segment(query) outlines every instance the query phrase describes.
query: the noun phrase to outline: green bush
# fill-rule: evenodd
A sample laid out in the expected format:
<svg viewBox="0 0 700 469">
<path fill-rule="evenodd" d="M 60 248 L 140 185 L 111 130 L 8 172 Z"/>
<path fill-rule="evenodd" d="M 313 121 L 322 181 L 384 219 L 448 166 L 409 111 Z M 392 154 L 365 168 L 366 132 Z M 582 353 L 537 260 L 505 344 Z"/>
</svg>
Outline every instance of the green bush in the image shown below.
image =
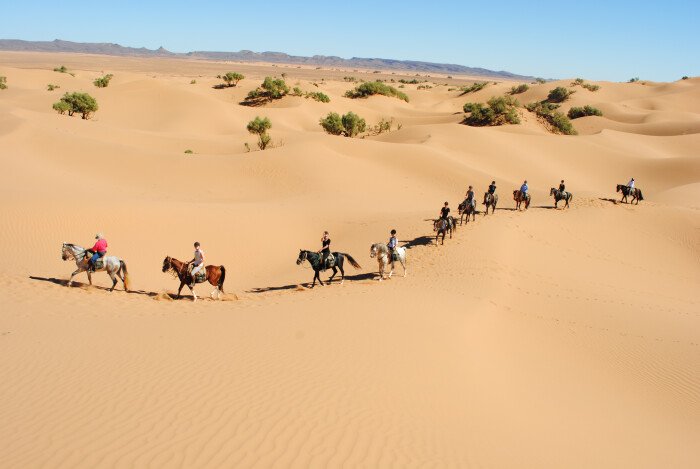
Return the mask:
<svg viewBox="0 0 700 469">
<path fill-rule="evenodd" d="M 553 103 L 560 103 L 567 100 L 575 91 L 571 91 L 563 87 L 557 87 L 550 91 L 547 98 L 547 101 Z"/>
<path fill-rule="evenodd" d="M 542 84 L 546 83 L 546 80 L 538 77 L 539 78 L 535 78 L 535 82 L 534 83 L 538 84 Z"/>
<path fill-rule="evenodd" d="M 306 98 L 311 98 L 319 102 L 326 103 L 330 102 L 330 98 L 325 94 L 321 92 L 310 92 L 306 94 Z"/>
<path fill-rule="evenodd" d="M 603 116 L 602 111 L 596 108 L 589 105 L 585 105 L 584 107 L 572 107 L 568 112 L 568 117 L 571 119 L 576 119 L 581 117 L 590 116 Z"/>
<path fill-rule="evenodd" d="M 65 114 L 65 112 L 67 112 L 71 110 L 71 105 L 64 101 L 60 101 L 55 103 L 52 106 L 54 110 L 55 110 L 60 114 Z"/>
<path fill-rule="evenodd" d="M 394 97 L 402 100 L 408 102 L 409 100 L 408 96 L 404 93 L 391 86 L 375 81 L 373 82 L 367 82 L 361 84 L 354 89 L 346 92 L 345 97 L 352 98 L 365 98 L 372 95 L 382 95 L 390 97 Z"/>
<path fill-rule="evenodd" d="M 290 90 L 286 83 L 283 79 L 275 79 L 271 77 L 266 77 L 260 87 L 257 88 L 249 93 L 246 99 L 251 104 L 266 100 L 269 101 L 275 99 L 279 99 L 288 94 Z"/>
<path fill-rule="evenodd" d="M 353 137 L 360 133 L 365 132 L 366 128 L 366 124 L 365 120 L 352 112 L 349 112 L 341 117 L 340 115 L 334 112 L 330 112 L 326 117 L 320 119 L 319 124 L 327 133 L 334 135 L 344 135 L 347 137 Z"/>
<path fill-rule="evenodd" d="M 60 87 L 59 85 L 49 84 L 47 86 L 47 90 L 50 91 L 54 91 L 55 89 L 59 89 Z"/>
<path fill-rule="evenodd" d="M 7 80 L 5 76 L 0 76 L 0 89 L 7 89 Z"/>
<path fill-rule="evenodd" d="M 640 80 L 639 77 L 635 77 L 628 80 L 630 81 L 627 82 L 631 83 L 638 82 Z"/>
<path fill-rule="evenodd" d="M 529 85 L 525 84 L 521 84 L 521 85 L 511 87 L 510 95 L 520 94 L 529 90 Z"/>
<path fill-rule="evenodd" d="M 520 120 L 517 111 L 519 105 L 518 101 L 509 96 L 504 96 L 500 97 L 493 97 L 488 101 L 486 107 L 481 103 L 466 103 L 463 107 L 464 112 L 470 114 L 463 121 L 466 125 L 475 126 L 496 126 L 508 124 L 519 124 Z"/>
<path fill-rule="evenodd" d="M 459 89 L 463 92 L 461 92 L 460 96 L 470 93 L 476 92 L 481 90 L 485 88 L 488 84 L 488 82 L 476 82 L 471 85 L 467 87 L 467 86 L 462 87 Z"/>
<path fill-rule="evenodd" d="M 64 66 L 62 64 L 62 66 L 54 68 L 53 71 L 56 72 L 63 73 L 67 73 L 68 71 L 68 69 Z"/>
<path fill-rule="evenodd" d="M 239 81 L 243 80 L 245 78 L 242 74 L 235 72 L 227 72 L 227 73 L 221 76 L 221 78 L 226 84 L 226 86 L 231 87 L 235 87 Z"/>
<path fill-rule="evenodd" d="M 687 80 L 690 78 L 688 76 L 684 76 L 683 75 L 682 80 Z"/>
<path fill-rule="evenodd" d="M 298 87 L 294 87 L 290 93 L 292 96 L 299 97 L 303 96 L 303 91 Z"/>
<path fill-rule="evenodd" d="M 183 152 L 186 154 L 192 154 L 194 153 L 191 149 L 187 149 Z"/>
<path fill-rule="evenodd" d="M 366 129 L 366 124 L 364 119 L 352 112 L 348 112 L 348 113 L 342 116 L 342 122 L 345 132 L 348 137 L 353 137 L 360 133 L 364 132 Z"/>
<path fill-rule="evenodd" d="M 190 82 L 190 84 L 195 84 L 197 83 L 196 79 L 192 79 Z"/>
<path fill-rule="evenodd" d="M 328 133 L 334 135 L 342 135 L 345 129 L 344 129 L 341 116 L 337 113 L 331 111 L 325 118 L 321 118 L 319 122 L 320 126 Z"/>
<path fill-rule="evenodd" d="M 416 79 L 407 80 L 405 79 L 398 79 L 399 83 L 406 84 L 416 84 L 420 83 L 420 81 Z"/>
<path fill-rule="evenodd" d="M 104 88 L 108 86 L 110 81 L 113 77 L 113 75 L 112 74 L 108 74 L 104 76 L 96 79 L 95 79 L 93 83 L 96 87 L 100 88 Z"/>
<path fill-rule="evenodd" d="M 571 84 L 571 86 L 583 85 L 584 83 L 584 79 L 580 78 L 576 78 Z"/>
<path fill-rule="evenodd" d="M 577 133 L 568 117 L 562 113 L 558 111 L 559 105 L 545 101 L 526 104 L 525 108 L 529 111 L 535 113 L 540 118 L 547 122 L 553 128 L 555 132 L 561 133 L 567 135 L 576 135 Z"/>
<path fill-rule="evenodd" d="M 98 110 L 98 106 L 97 102 L 93 97 L 86 93 L 81 93 L 76 92 L 72 93 L 65 93 L 64 95 L 58 103 L 54 103 L 53 108 L 55 110 L 62 114 L 67 111 L 70 117 L 75 113 L 80 113 L 83 119 L 88 119 L 90 115 Z"/>
<path fill-rule="evenodd" d="M 267 132 L 271 127 L 271 121 L 266 117 L 262 118 L 256 115 L 256 118 L 247 124 L 247 130 L 252 134 L 257 134 L 259 139 L 258 146 L 260 150 L 264 150 L 270 143 L 271 139 Z"/>
<path fill-rule="evenodd" d="M 356 77 L 352 76 L 345 76 L 344 79 L 344 81 L 349 82 L 357 82 L 357 81 Z"/>
<path fill-rule="evenodd" d="M 582 84 L 581 86 L 584 88 L 592 92 L 594 92 L 600 89 L 600 87 L 601 86 L 592 84 L 586 83 Z"/>
</svg>

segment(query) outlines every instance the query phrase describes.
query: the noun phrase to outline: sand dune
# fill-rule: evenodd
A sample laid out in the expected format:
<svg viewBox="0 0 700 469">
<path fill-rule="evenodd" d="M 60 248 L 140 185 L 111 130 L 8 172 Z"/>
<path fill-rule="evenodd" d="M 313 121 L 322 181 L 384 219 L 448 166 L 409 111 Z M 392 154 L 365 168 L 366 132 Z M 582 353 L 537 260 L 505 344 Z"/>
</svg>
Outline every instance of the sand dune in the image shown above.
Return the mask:
<svg viewBox="0 0 700 469">
<path fill-rule="evenodd" d="M 591 104 L 605 115 L 574 120 L 579 136 L 552 135 L 526 110 L 520 126 L 477 128 L 460 125 L 462 104 L 501 95 L 518 82 L 499 82 L 467 96 L 448 90 L 471 82 L 470 77 L 428 77 L 431 90 L 405 85 L 410 103 L 384 97 L 354 100 L 342 96 L 354 85 L 342 77 L 412 79 L 403 75 L 203 61 L 1 52 L 0 75 L 8 77 L 8 89 L 0 92 L 0 156 L 7 178 L 2 188 L 0 290 L 3 314 L 0 324 L 0 450 L 3 467 L 696 467 L 700 425 L 700 310 L 697 286 L 700 282 L 700 80 L 692 79 L 671 83 L 600 83 L 596 93 L 580 88 L 561 108 Z M 112 253 L 126 260 L 135 291 L 108 293 L 109 277 L 97 272 L 91 288 L 82 273 L 75 289 L 64 286 L 75 265 L 60 259 L 61 242 L 90 243 L 95 231 L 104 231 Z M 209 262 L 227 266 L 224 301 L 171 300 L 178 282 L 160 270 L 166 254 L 188 260 L 194 240 L 202 242 Z M 496 178 L 501 199 L 496 213 L 458 228 L 453 238 L 436 248 L 430 222 L 446 199 L 455 208 L 470 183 L 479 195 Z M 345 284 L 308 289 L 313 272 L 294 263 L 300 249 L 317 249 L 324 229 L 330 230 L 334 248 L 357 258 L 363 269 L 347 268 Z M 357 112 L 372 126 L 384 117 L 403 127 L 382 135 L 351 139 L 324 134 L 317 120 L 329 112 Z M 330 104 L 291 96 L 264 107 L 240 106 L 240 101 L 267 76 L 285 74 L 290 85 L 330 95 Z M 408 250 L 409 275 L 378 283 L 369 245 L 386 240 L 392 227 Z M 50 107 L 64 92 L 83 90 L 96 97 L 101 107 L 91 120 L 58 115 Z M 257 115 L 270 117 L 275 149 L 245 152 L 256 143 L 244 126 Z M 620 204 L 614 187 L 634 176 L 646 199 L 637 206 Z M 564 177 L 575 198 L 568 210 L 553 210 L 549 189 Z M 510 194 L 525 178 L 530 184 L 534 201 L 528 212 L 516 212 Z M 572 79 L 532 86 L 517 98 L 522 103 L 544 99 L 551 88 L 570 85 Z M 236 88 L 214 89 L 215 75 L 231 70 L 247 76 Z M 96 89 L 91 81 L 104 72 L 115 74 L 108 88 Z M 50 71 L 63 63 L 77 76 Z M 198 295 L 206 297 L 211 287 L 197 286 Z M 49 93 L 48 82 L 62 87 Z"/>
</svg>

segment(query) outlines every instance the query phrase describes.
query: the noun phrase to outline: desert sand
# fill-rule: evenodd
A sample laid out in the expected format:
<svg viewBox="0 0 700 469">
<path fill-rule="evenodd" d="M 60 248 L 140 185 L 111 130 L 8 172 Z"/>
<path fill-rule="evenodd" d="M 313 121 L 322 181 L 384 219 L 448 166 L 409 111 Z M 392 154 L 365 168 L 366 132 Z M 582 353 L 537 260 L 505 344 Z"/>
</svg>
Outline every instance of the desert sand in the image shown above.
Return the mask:
<svg viewBox="0 0 700 469">
<path fill-rule="evenodd" d="M 187 60 L 0 52 L 0 75 L 7 77 L 8 89 L 0 91 L 0 145 L 3 171 L 0 246 L 0 468 L 187 467 L 383 467 L 692 468 L 700 464 L 700 81 L 627 83 L 597 82 L 600 91 L 578 90 L 562 107 L 594 105 L 605 115 L 574 120 L 579 136 L 554 135 L 524 110 L 522 125 L 482 128 L 461 125 L 463 104 L 501 95 L 518 82 L 499 82 L 467 97 L 447 89 L 472 82 L 471 77 L 429 77 L 430 90 L 405 86 L 410 102 L 379 96 L 354 101 L 342 95 L 353 86 L 342 77 L 397 79 L 408 75 Z M 65 286 L 75 264 L 61 260 L 61 242 L 89 245 L 98 230 L 109 240 L 109 252 L 127 261 L 133 292 L 106 291 L 111 282 L 105 273 L 95 273 L 92 288 L 82 273 L 73 289 Z M 179 282 L 160 270 L 165 255 L 189 260 L 194 240 L 201 241 L 209 263 L 227 266 L 224 299 L 208 300 L 209 286 L 197 286 L 201 301 L 171 299 Z M 442 247 L 434 245 L 431 222 L 446 199 L 455 210 L 470 183 L 480 198 L 491 179 L 498 181 L 498 211 L 460 228 Z M 356 257 L 363 269 L 348 268 L 345 283 L 309 289 L 313 271 L 294 264 L 300 249 L 319 249 L 322 230 L 329 230 L 333 248 Z M 377 136 L 352 139 L 325 134 L 317 122 L 330 111 L 359 113 L 370 125 L 391 117 L 402 129 Z M 284 73 L 289 85 L 330 95 L 330 104 L 289 96 L 260 108 L 238 104 L 265 77 Z M 408 276 L 378 282 L 370 244 L 387 240 L 392 227 L 408 250 Z M 90 121 L 55 113 L 50 105 L 69 91 L 87 91 L 98 100 L 100 108 Z M 256 145 L 245 124 L 257 115 L 270 117 L 275 148 L 247 153 L 244 144 Z M 620 204 L 614 186 L 634 176 L 646 199 L 637 205 Z M 574 195 L 570 209 L 555 211 L 548 191 L 563 178 Z M 515 212 L 511 194 L 527 178 L 534 198 L 528 211 Z M 536 85 L 517 97 L 522 104 L 540 99 L 568 80 Z M 231 70 L 247 76 L 237 87 L 215 90 L 216 76 Z M 108 88 L 96 89 L 91 81 L 104 73 L 115 74 Z M 76 76 L 51 71 L 63 64 Z"/>
</svg>

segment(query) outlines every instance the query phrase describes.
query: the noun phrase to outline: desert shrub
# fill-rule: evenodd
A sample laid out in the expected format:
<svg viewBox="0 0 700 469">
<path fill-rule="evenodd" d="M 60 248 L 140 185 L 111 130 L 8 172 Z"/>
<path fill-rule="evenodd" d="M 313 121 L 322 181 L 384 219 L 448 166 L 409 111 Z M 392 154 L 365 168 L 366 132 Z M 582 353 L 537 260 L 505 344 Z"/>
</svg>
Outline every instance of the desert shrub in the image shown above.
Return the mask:
<svg viewBox="0 0 700 469">
<path fill-rule="evenodd" d="M 346 136 L 353 137 L 362 132 L 366 131 L 366 123 L 364 119 L 360 117 L 356 114 L 352 112 L 348 112 L 348 113 L 342 116 L 342 123 L 345 130 Z"/>
<path fill-rule="evenodd" d="M 53 90 L 58 89 L 61 87 L 58 85 L 52 84 L 48 84 L 47 86 L 47 90 L 50 91 L 55 91 Z"/>
<path fill-rule="evenodd" d="M 73 93 L 65 93 L 64 95 L 58 103 L 54 103 L 53 108 L 62 114 L 67 111 L 71 117 L 74 113 L 82 114 L 81 115 L 83 119 L 88 119 L 90 115 L 98 110 L 98 106 L 97 102 L 93 97 L 86 93 L 81 93 L 75 92 Z M 67 105 L 60 104 L 61 102 Z"/>
<path fill-rule="evenodd" d="M 319 124 L 326 132 L 335 135 L 344 135 L 347 137 L 353 137 L 360 133 L 365 132 L 366 128 L 366 124 L 365 120 L 352 112 L 349 112 L 341 117 L 338 113 L 330 112 L 326 117 L 320 119 Z"/>
<path fill-rule="evenodd" d="M 294 96 L 299 97 L 303 96 L 303 91 L 298 87 L 294 87 L 291 92 L 291 95 Z"/>
<path fill-rule="evenodd" d="M 228 72 L 225 74 L 219 77 L 225 82 L 227 87 L 235 87 L 239 81 L 244 80 L 245 76 L 237 72 Z"/>
<path fill-rule="evenodd" d="M 584 83 L 584 79 L 580 78 L 576 78 L 572 83 L 571 81 L 571 86 L 576 86 L 585 84 Z"/>
<path fill-rule="evenodd" d="M 7 80 L 5 76 L 0 76 L 0 89 L 7 89 Z"/>
<path fill-rule="evenodd" d="M 247 124 L 247 130 L 252 134 L 257 134 L 259 139 L 258 146 L 260 150 L 264 150 L 269 144 L 271 139 L 267 132 L 271 127 L 271 121 L 266 117 L 262 118 L 256 115 L 256 118 Z"/>
<path fill-rule="evenodd" d="M 488 84 L 488 82 L 476 82 L 469 86 L 460 87 L 461 93 L 460 97 L 462 95 L 479 91 L 485 88 Z"/>
<path fill-rule="evenodd" d="M 524 92 L 529 90 L 529 85 L 525 84 L 520 84 L 522 85 L 514 86 L 512 87 L 510 93 L 511 95 L 520 94 Z"/>
<path fill-rule="evenodd" d="M 110 81 L 113 77 L 113 75 L 112 74 L 108 74 L 104 76 L 96 79 L 93 82 L 94 85 L 99 88 L 104 88 L 108 86 Z"/>
<path fill-rule="evenodd" d="M 54 68 L 53 71 L 56 72 L 63 73 L 67 73 L 68 71 L 68 70 L 63 64 L 62 66 Z"/>
<path fill-rule="evenodd" d="M 310 92 L 306 94 L 306 98 L 311 98 L 319 102 L 326 103 L 330 102 L 330 98 L 325 94 L 321 92 Z"/>
<path fill-rule="evenodd" d="M 386 132 L 390 132 L 394 122 L 393 118 L 389 119 L 382 118 L 377 124 L 370 129 L 370 132 L 374 135 L 378 135 Z"/>
<path fill-rule="evenodd" d="M 418 85 L 417 88 L 419 90 L 425 90 L 430 89 L 433 87 L 429 85 Z"/>
<path fill-rule="evenodd" d="M 500 97 L 493 97 L 488 101 L 486 106 L 481 103 L 466 103 L 463 107 L 464 112 L 471 114 L 465 118 L 464 123 L 471 126 L 495 126 L 509 124 L 519 124 L 520 120 L 517 111 L 519 105 L 518 101 L 509 96 L 504 96 Z"/>
<path fill-rule="evenodd" d="M 240 104 L 249 105 L 259 105 L 272 100 L 281 98 L 289 93 L 290 89 L 283 79 L 275 79 L 271 77 L 266 77 L 260 87 L 257 88 L 249 92 L 245 101 Z"/>
<path fill-rule="evenodd" d="M 70 111 L 71 107 L 67 102 L 63 101 L 59 101 L 59 102 L 54 103 L 52 107 L 55 110 L 60 114 L 64 114 L 69 111 Z"/>
<path fill-rule="evenodd" d="M 192 154 L 194 153 L 191 149 L 187 149 L 183 152 L 186 154 Z"/>
<path fill-rule="evenodd" d="M 684 76 L 683 75 L 682 80 L 687 80 L 690 78 L 688 76 Z"/>
<path fill-rule="evenodd" d="M 542 78 L 538 77 L 537 77 L 533 83 L 534 84 L 542 84 L 546 83 L 546 80 Z"/>
<path fill-rule="evenodd" d="M 581 86 L 584 88 L 592 92 L 594 92 L 600 89 L 600 86 L 598 85 L 586 83 L 582 84 Z"/>
<path fill-rule="evenodd" d="M 400 78 L 399 83 L 406 84 L 416 84 L 420 83 L 420 81 L 416 79 L 407 80 L 405 79 L 401 79 Z"/>
<path fill-rule="evenodd" d="M 635 77 L 628 80 L 630 81 L 627 82 L 631 83 L 638 82 L 640 80 L 639 77 Z"/>
<path fill-rule="evenodd" d="M 192 79 L 190 82 L 190 84 L 195 84 L 197 83 L 196 79 Z"/>
<path fill-rule="evenodd" d="M 527 110 L 533 112 L 540 118 L 546 122 L 552 127 L 553 131 L 567 135 L 576 135 L 577 133 L 568 117 L 557 110 L 560 106 L 557 104 L 544 101 L 540 102 L 529 103 L 525 106 Z"/>
<path fill-rule="evenodd" d="M 400 88 L 405 88 L 405 85 L 401 84 L 397 87 Z"/>
<path fill-rule="evenodd" d="M 408 96 L 404 93 L 389 85 L 374 81 L 376 82 L 367 82 L 361 84 L 354 89 L 346 92 L 345 96 L 349 98 L 365 98 L 369 96 L 378 94 L 390 97 L 394 97 L 402 100 L 408 102 L 409 100 Z"/>
<path fill-rule="evenodd" d="M 568 117 L 571 119 L 576 119 L 581 117 L 590 116 L 603 116 L 602 111 L 596 108 L 589 105 L 585 105 L 584 107 L 572 107 L 568 112 Z"/>
<path fill-rule="evenodd" d="M 557 87 L 550 91 L 547 98 L 548 102 L 556 103 L 560 103 L 567 100 L 575 91 L 568 90 L 567 88 L 561 87 Z"/>
<path fill-rule="evenodd" d="M 322 128 L 328 133 L 334 135 L 341 135 L 344 133 L 344 129 L 341 116 L 337 113 L 331 111 L 325 118 L 321 118 L 319 122 Z"/>
<path fill-rule="evenodd" d="M 344 79 L 344 81 L 349 82 L 357 82 L 357 81 L 356 77 L 352 76 L 345 76 Z"/>
</svg>

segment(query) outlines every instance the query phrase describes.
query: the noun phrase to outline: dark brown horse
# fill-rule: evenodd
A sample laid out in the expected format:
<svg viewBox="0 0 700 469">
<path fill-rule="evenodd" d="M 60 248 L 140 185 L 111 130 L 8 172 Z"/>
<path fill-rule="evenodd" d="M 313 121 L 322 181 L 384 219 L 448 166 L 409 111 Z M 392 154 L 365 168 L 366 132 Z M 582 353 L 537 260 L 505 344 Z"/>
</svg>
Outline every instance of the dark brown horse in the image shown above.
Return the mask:
<svg viewBox="0 0 700 469">
<path fill-rule="evenodd" d="M 449 232 L 450 238 L 451 240 L 453 231 L 456 231 L 456 221 L 454 217 L 448 215 L 447 219 L 440 218 L 434 221 L 434 230 L 436 233 L 436 237 L 435 242 L 437 247 L 438 238 L 442 234 L 442 239 L 441 244 L 444 245 L 444 241 L 446 233 Z"/>
<path fill-rule="evenodd" d="M 471 214 L 473 222 L 475 221 L 476 211 L 475 205 L 474 205 L 465 199 L 462 203 L 458 205 L 458 213 L 460 216 L 460 225 L 464 223 L 464 217 L 466 214 L 466 219 L 467 225 Z"/>
<path fill-rule="evenodd" d="M 488 215 L 489 207 L 492 207 L 492 214 L 496 212 L 495 211 L 498 201 L 498 195 L 496 194 L 491 194 L 487 192 L 486 194 L 485 192 L 484 200 L 483 204 L 484 204 L 486 208 L 485 209 L 484 215 Z"/>
<path fill-rule="evenodd" d="M 561 191 L 555 188 L 550 188 L 550 196 L 554 196 L 555 202 L 555 208 L 558 208 L 558 202 L 563 199 L 565 203 L 565 208 L 569 207 L 569 202 L 572 200 L 573 196 L 572 192 Z"/>
<path fill-rule="evenodd" d="M 170 272 L 177 275 L 181 283 L 178 290 L 177 297 L 179 299 L 183 287 L 187 284 L 192 292 L 195 302 L 197 299 L 194 289 L 190 286 L 192 279 L 189 267 L 189 263 L 183 262 L 169 256 L 164 259 L 162 269 L 163 272 Z M 205 268 L 206 274 L 203 279 L 197 275 L 196 283 L 202 283 L 207 280 L 211 285 L 216 286 L 210 295 L 213 299 L 214 293 L 219 300 L 221 293 L 224 293 L 223 287 L 225 279 L 226 271 L 224 266 L 207 265 Z"/>
<path fill-rule="evenodd" d="M 516 209 L 520 211 L 521 204 L 524 203 L 525 205 L 525 209 L 528 209 L 530 202 L 531 199 L 529 194 L 523 194 L 523 192 L 519 190 L 514 190 L 513 193 L 513 197 L 516 202 Z"/>
<path fill-rule="evenodd" d="M 644 200 L 642 194 L 641 190 L 637 188 L 630 188 L 629 186 L 621 184 L 617 184 L 616 192 L 622 192 L 622 196 L 621 201 L 627 203 L 627 197 L 632 195 L 632 201 L 629 203 L 635 203 L 635 199 L 637 206 L 640 200 Z"/>
</svg>

